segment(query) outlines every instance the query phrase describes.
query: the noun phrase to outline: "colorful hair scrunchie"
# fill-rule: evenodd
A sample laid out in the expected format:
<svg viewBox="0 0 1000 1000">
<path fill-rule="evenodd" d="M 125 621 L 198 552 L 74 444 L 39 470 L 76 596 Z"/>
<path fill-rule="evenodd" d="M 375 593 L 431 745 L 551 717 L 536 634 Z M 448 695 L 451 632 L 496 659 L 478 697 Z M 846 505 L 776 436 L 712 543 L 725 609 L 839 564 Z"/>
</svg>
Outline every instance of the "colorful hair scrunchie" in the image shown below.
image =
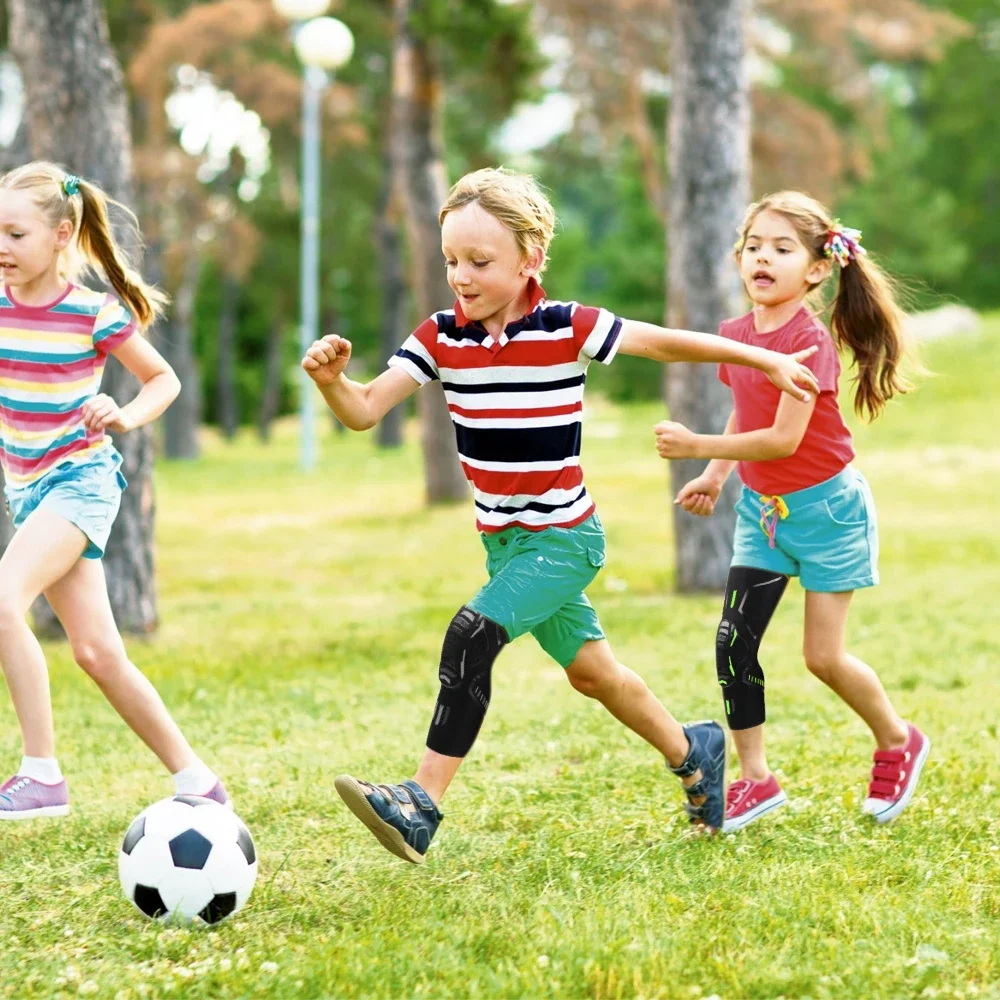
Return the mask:
<svg viewBox="0 0 1000 1000">
<path fill-rule="evenodd" d="M 860 230 L 842 226 L 839 220 L 835 220 L 828 232 L 826 241 L 823 248 L 824 256 L 835 259 L 843 270 L 850 262 L 860 255 L 866 254 L 866 249 L 860 245 L 862 234 Z"/>
<path fill-rule="evenodd" d="M 66 174 L 62 182 L 62 189 L 65 195 L 69 197 L 79 193 L 80 189 L 81 178 L 74 174 Z"/>
</svg>

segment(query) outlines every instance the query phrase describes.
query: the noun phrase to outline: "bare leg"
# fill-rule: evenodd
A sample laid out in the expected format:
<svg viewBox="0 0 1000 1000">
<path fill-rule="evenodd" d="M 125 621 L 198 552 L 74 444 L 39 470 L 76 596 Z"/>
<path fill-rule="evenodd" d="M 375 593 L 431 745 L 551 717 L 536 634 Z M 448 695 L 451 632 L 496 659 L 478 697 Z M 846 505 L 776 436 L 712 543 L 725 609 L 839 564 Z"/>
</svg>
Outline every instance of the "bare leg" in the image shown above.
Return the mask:
<svg viewBox="0 0 1000 1000">
<path fill-rule="evenodd" d="M 586 641 L 566 671 L 567 678 L 576 690 L 601 702 L 613 716 L 659 751 L 672 767 L 678 767 L 685 759 L 691 746 L 682 728 L 637 674 L 617 661 L 607 640 Z M 702 778 L 701 770 L 681 780 L 685 786 L 693 784 Z"/>
<path fill-rule="evenodd" d="M 429 794 L 435 804 L 439 804 L 449 786 L 456 775 L 464 759 L 445 755 L 426 749 L 413 779 Z"/>
<path fill-rule="evenodd" d="M 103 565 L 97 560 L 81 559 L 65 576 L 46 590 L 46 596 L 66 630 L 77 663 L 95 681 L 116 711 L 171 772 L 175 773 L 196 762 L 197 758 L 151 683 L 128 658 L 110 606 Z"/>
<path fill-rule="evenodd" d="M 80 530 L 59 516 L 40 508 L 32 513 L 14 536 L 0 560 L 0 662 L 19 722 L 25 755 L 49 759 L 55 756 L 54 732 L 48 674 L 42 650 L 25 620 L 29 608 L 40 593 L 67 573 L 78 562 L 87 544 L 86 538 Z"/>
<path fill-rule="evenodd" d="M 739 760 L 741 777 L 757 782 L 764 781 L 768 776 L 770 772 L 767 764 L 764 743 L 764 725 L 759 725 L 745 730 L 732 730 L 731 733 Z"/>
<path fill-rule="evenodd" d="M 880 749 L 896 749 L 905 745 L 908 738 L 908 727 L 894 710 L 880 681 L 872 668 L 846 651 L 845 642 L 847 615 L 853 592 L 835 593 L 806 592 L 805 611 L 804 656 L 808 669 L 843 699 L 869 726 Z"/>
</svg>

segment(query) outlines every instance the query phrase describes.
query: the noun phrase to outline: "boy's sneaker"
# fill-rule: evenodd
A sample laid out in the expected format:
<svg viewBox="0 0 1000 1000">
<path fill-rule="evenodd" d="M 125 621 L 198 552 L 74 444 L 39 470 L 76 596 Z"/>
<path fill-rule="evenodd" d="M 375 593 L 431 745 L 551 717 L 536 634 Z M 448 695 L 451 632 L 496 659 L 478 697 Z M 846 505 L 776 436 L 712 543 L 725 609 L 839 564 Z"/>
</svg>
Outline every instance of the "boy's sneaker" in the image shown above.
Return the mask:
<svg viewBox="0 0 1000 1000">
<path fill-rule="evenodd" d="M 930 750 L 930 740 L 919 730 L 909 723 L 909 738 L 904 747 L 894 750 L 876 750 L 873 756 L 874 762 L 868 796 L 862 806 L 863 813 L 873 816 L 879 823 L 886 823 L 897 817 L 912 799 L 921 772 Z"/>
<path fill-rule="evenodd" d="M 55 784 L 46 784 L 29 777 L 15 775 L 0 787 L 0 821 L 24 820 L 43 816 L 66 816 L 70 810 L 67 783 L 63 780 Z"/>
<path fill-rule="evenodd" d="M 351 811 L 366 825 L 385 848 L 399 857 L 416 864 L 423 863 L 426 852 L 443 816 L 421 786 L 411 779 L 399 785 L 373 785 L 346 775 L 338 775 L 335 780 L 336 789 Z"/>
<path fill-rule="evenodd" d="M 743 778 L 731 784 L 728 789 L 723 832 L 730 832 L 741 829 L 750 824 L 768 812 L 786 804 L 787 797 L 772 772 L 765 780 L 757 782 L 747 778 Z"/>
<path fill-rule="evenodd" d="M 700 769 L 702 776 L 695 784 L 683 787 L 689 800 L 684 807 L 692 823 L 700 825 L 715 833 L 722 828 L 725 816 L 727 744 L 725 733 L 720 725 L 712 720 L 687 724 L 682 728 L 690 743 L 688 755 L 679 767 L 667 767 L 680 778 L 692 775 Z M 696 805 L 690 800 L 704 796 L 704 801 Z"/>
</svg>

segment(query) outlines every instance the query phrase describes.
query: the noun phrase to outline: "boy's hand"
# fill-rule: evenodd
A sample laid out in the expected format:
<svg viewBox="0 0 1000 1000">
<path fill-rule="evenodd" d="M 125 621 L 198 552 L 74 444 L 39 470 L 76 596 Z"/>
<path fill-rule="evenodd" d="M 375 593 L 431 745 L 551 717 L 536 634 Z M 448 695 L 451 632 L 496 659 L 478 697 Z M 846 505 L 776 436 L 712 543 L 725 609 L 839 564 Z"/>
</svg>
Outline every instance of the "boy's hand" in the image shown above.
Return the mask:
<svg viewBox="0 0 1000 1000">
<path fill-rule="evenodd" d="M 114 399 L 106 394 L 98 394 L 84 403 L 81 408 L 82 414 L 87 431 L 91 433 L 101 432 L 106 430 L 125 433 L 134 428 L 127 415 L 118 405 Z"/>
<path fill-rule="evenodd" d="M 698 436 L 682 424 L 670 421 L 663 421 L 654 426 L 654 431 L 656 438 L 656 447 L 660 456 L 665 459 L 679 459 L 699 457 L 697 453 L 697 440 Z"/>
<path fill-rule="evenodd" d="M 314 342 L 302 359 L 301 366 L 317 385 L 324 386 L 332 384 L 343 372 L 351 356 L 352 346 L 350 341 L 336 335 L 328 335 Z"/>
<path fill-rule="evenodd" d="M 765 373 L 771 382 L 781 390 L 804 402 L 810 402 L 810 395 L 799 386 L 803 386 L 819 395 L 819 386 L 812 371 L 801 362 L 815 353 L 818 349 L 816 345 L 790 355 L 773 352 L 773 358 Z"/>
<path fill-rule="evenodd" d="M 710 477 L 703 475 L 690 481 L 682 487 L 674 501 L 675 505 L 681 506 L 687 512 L 700 516 L 709 516 L 714 512 L 714 508 L 721 492 L 722 485 Z"/>
</svg>

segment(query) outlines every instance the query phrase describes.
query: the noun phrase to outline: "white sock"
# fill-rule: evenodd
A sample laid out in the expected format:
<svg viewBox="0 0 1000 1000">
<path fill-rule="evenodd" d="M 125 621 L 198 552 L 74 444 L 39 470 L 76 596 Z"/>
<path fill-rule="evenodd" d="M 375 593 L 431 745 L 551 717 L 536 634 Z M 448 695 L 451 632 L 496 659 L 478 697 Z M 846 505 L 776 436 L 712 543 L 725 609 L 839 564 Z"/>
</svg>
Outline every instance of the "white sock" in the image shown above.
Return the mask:
<svg viewBox="0 0 1000 1000">
<path fill-rule="evenodd" d="M 214 772 L 210 769 L 201 760 L 197 760 L 192 764 L 173 775 L 177 794 L 203 795 L 212 790 L 218 779 Z"/>
<path fill-rule="evenodd" d="M 18 772 L 19 776 L 28 777 L 40 782 L 51 785 L 57 784 L 63 780 L 63 776 L 56 758 L 44 758 L 23 756 Z"/>
</svg>

